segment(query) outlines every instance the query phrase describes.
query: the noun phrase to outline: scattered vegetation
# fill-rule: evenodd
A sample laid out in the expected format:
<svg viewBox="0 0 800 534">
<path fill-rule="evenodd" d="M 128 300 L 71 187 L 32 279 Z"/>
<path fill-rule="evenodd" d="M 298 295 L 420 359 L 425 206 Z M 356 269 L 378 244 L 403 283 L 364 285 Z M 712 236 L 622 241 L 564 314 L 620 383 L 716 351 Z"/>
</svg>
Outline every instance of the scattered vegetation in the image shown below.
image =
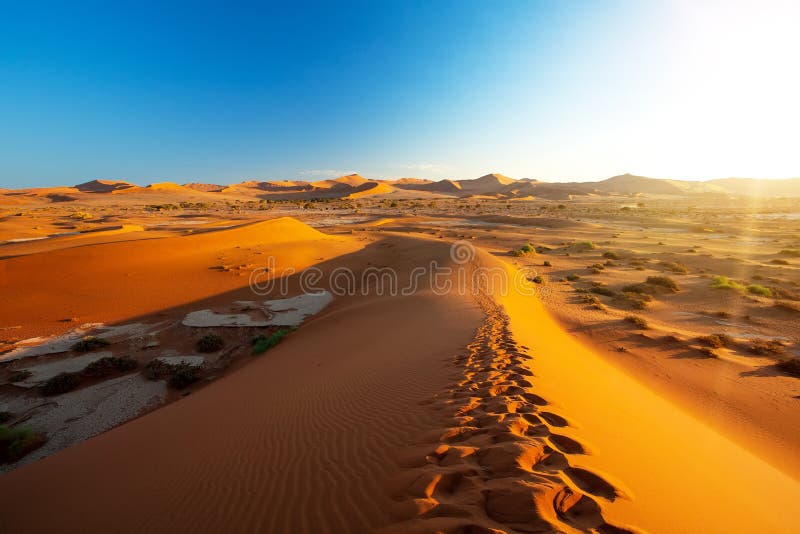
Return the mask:
<svg viewBox="0 0 800 534">
<path fill-rule="evenodd" d="M 589 290 L 593 293 L 601 295 L 610 297 L 614 297 L 618 296 L 618 293 L 611 289 L 607 287 L 599 285 L 595 285 Z"/>
<path fill-rule="evenodd" d="M 0 425 L 0 463 L 6 463 L 15 461 L 24 456 L 44 443 L 45 439 L 43 435 L 27 428 L 10 428 L 6 426 Z"/>
<path fill-rule="evenodd" d="M 196 382 L 200 379 L 199 369 L 186 363 L 175 364 L 171 364 L 159 359 L 153 359 L 144 367 L 143 374 L 147 379 L 156 380 L 167 378 L 167 385 L 174 389 L 183 389 Z"/>
<path fill-rule="evenodd" d="M 641 329 L 648 329 L 649 325 L 647 321 L 643 318 L 636 315 L 626 315 L 624 319 L 626 321 L 633 324 L 637 327 Z"/>
<path fill-rule="evenodd" d="M 680 291 L 680 288 L 676 282 L 672 278 L 665 276 L 649 276 L 646 280 L 646 284 L 648 284 L 663 287 L 673 292 L 677 292 Z"/>
<path fill-rule="evenodd" d="M 76 388 L 80 382 L 80 377 L 75 373 L 63 372 L 47 380 L 42 386 L 42 393 L 47 396 L 59 395 L 70 391 Z"/>
<path fill-rule="evenodd" d="M 576 281 L 580 279 L 581 277 L 577 274 L 571 273 L 566 276 L 566 279 L 569 281 Z"/>
<path fill-rule="evenodd" d="M 543 264 L 543 266 L 547 267 L 551 267 L 552 265 L 550 261 L 544 261 Z"/>
<path fill-rule="evenodd" d="M 717 289 L 724 289 L 741 291 L 745 289 L 745 286 L 739 283 L 729 279 L 727 276 L 722 275 L 718 275 L 713 277 L 711 283 L 711 287 Z"/>
<path fill-rule="evenodd" d="M 267 336 L 260 335 L 253 339 L 253 343 L 252 354 L 260 354 L 275 346 L 294 330 L 290 328 L 282 328 Z"/>
<path fill-rule="evenodd" d="M 602 256 L 607 259 L 616 260 L 620 259 L 619 255 L 616 253 L 612 251 L 605 251 Z"/>
<path fill-rule="evenodd" d="M 704 346 L 703 347 L 699 347 L 697 348 L 698 352 L 699 352 L 705 356 L 711 358 L 718 358 L 718 355 L 712 348 Z"/>
<path fill-rule="evenodd" d="M 178 367 L 168 380 L 167 383 L 170 388 L 177 389 L 184 389 L 200 379 L 197 369 L 189 366 L 176 366 Z"/>
<path fill-rule="evenodd" d="M 530 280 L 533 282 L 537 284 L 542 284 L 544 281 L 543 277 L 540 275 L 536 275 Z"/>
<path fill-rule="evenodd" d="M 586 241 L 584 242 L 580 242 L 575 244 L 574 247 L 579 251 L 594 250 L 597 248 L 595 244 L 591 241 Z"/>
<path fill-rule="evenodd" d="M 224 345 L 224 339 L 220 336 L 216 334 L 208 334 L 198 339 L 196 346 L 197 350 L 202 353 L 208 353 L 215 352 L 222 349 Z"/>
<path fill-rule="evenodd" d="M 94 336 L 87 336 L 82 339 L 74 344 L 71 349 L 77 352 L 87 352 L 103 347 L 110 345 L 110 343 L 108 340 Z"/>
</svg>

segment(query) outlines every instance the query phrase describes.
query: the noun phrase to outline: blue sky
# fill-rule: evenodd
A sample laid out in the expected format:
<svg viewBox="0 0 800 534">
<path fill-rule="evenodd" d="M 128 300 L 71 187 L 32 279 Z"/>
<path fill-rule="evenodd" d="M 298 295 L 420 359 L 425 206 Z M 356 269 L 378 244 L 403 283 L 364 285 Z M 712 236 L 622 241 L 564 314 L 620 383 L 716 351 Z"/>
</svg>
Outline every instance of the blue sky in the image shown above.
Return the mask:
<svg viewBox="0 0 800 534">
<path fill-rule="evenodd" d="M 255 3 L 35 2 L 6 3 L 0 23 L 0 187 L 23 187 L 77 183 L 95 178 L 120 179 L 143 183 L 165 180 L 231 182 L 247 179 L 319 179 L 356 171 L 371 177 L 469 178 L 496 171 L 512 176 L 557 180 L 599 179 L 623 172 L 691 179 L 730 176 L 788 177 L 800 175 L 795 146 L 800 82 L 794 66 L 800 45 L 793 23 L 799 12 L 793 2 L 608 2 L 468 2 Z"/>
</svg>

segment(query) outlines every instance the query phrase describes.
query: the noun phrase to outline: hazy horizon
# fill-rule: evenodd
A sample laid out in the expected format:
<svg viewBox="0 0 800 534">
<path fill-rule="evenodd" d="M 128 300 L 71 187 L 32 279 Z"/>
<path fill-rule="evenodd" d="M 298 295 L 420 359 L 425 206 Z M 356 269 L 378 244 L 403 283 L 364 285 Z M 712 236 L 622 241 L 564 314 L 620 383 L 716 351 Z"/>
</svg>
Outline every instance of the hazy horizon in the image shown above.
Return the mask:
<svg viewBox="0 0 800 534">
<path fill-rule="evenodd" d="M 508 2 L 494 5 L 472 2 L 350 4 L 337 6 L 280 4 L 231 8 L 174 4 L 156 10 L 143 4 L 84 3 L 73 7 L 45 1 L 7 7 L 0 29 L 0 117 L 0 187 L 13 188 L 71 185 L 100 178 L 149 183 L 160 181 L 234 183 L 247 179 L 320 180 L 358 171 L 369 178 L 473 179 L 492 169 L 512 177 L 558 182 L 600 180 L 626 172 L 656 178 L 703 180 L 727 177 L 787 178 L 800 176 L 794 131 L 800 120 L 800 73 L 792 68 L 800 39 L 793 27 L 800 10 L 794 2 L 641 2 L 617 0 L 602 3 Z"/>
</svg>

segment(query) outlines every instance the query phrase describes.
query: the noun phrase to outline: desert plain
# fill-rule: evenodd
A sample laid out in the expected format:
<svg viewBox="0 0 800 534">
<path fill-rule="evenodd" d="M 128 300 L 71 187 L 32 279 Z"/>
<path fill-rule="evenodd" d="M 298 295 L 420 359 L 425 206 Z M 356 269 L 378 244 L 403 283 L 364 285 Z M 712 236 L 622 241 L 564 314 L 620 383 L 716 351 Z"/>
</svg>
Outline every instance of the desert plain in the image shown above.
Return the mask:
<svg viewBox="0 0 800 534">
<path fill-rule="evenodd" d="M 0 520 L 2 532 L 220 532 L 799 532 L 800 520 L 792 508 L 800 495 L 800 180 L 732 180 L 681 182 L 624 175 L 592 183 L 554 184 L 491 174 L 472 180 L 371 180 L 356 174 L 321 182 L 245 182 L 233 185 L 160 183 L 143 187 L 119 181 L 94 181 L 62 188 L 0 190 Z"/>
</svg>

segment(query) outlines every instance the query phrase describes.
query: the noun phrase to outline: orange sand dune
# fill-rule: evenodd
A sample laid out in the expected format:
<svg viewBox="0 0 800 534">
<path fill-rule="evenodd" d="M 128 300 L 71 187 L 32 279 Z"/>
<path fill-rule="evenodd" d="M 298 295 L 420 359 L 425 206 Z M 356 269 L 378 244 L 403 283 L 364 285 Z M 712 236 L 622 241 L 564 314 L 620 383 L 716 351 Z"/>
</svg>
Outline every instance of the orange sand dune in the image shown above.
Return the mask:
<svg viewBox="0 0 800 534">
<path fill-rule="evenodd" d="M 0 326 L 22 326 L 14 332 L 24 338 L 61 332 L 71 326 L 64 319 L 77 318 L 82 322 L 112 322 L 182 304 L 248 285 L 250 269 L 266 266 L 267 257 L 277 258 L 276 269 L 285 267 L 304 268 L 324 258 L 358 249 L 362 246 L 351 238 L 327 236 L 296 220 L 288 217 L 245 225 L 231 229 L 206 232 L 188 236 L 97 244 L 9 258 L 0 262 Z M 232 268 L 228 273 L 219 269 Z"/>
</svg>

